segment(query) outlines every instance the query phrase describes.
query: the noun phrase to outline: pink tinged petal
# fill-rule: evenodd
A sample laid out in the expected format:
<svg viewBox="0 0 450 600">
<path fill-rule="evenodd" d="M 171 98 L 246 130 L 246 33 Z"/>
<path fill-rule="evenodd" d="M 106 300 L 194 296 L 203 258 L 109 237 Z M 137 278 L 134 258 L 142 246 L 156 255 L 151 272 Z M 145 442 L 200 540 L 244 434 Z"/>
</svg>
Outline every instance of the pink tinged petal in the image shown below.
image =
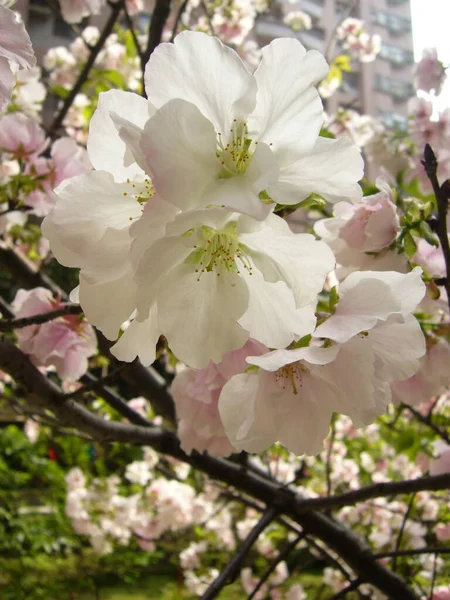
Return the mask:
<svg viewBox="0 0 450 600">
<path fill-rule="evenodd" d="M 121 326 L 131 315 L 136 307 L 136 286 L 133 280 L 131 271 L 116 279 L 105 282 L 90 281 L 82 273 L 80 277 L 79 300 L 85 314 L 90 323 L 91 323 L 101 330 L 107 338 L 113 340 L 117 338 Z"/>
<path fill-rule="evenodd" d="M 190 453 L 194 449 L 200 452 L 207 451 L 214 456 L 227 456 L 235 450 L 226 436 L 218 410 L 218 400 L 220 388 L 210 391 L 207 379 L 203 377 L 204 370 L 198 371 L 187 369 L 176 376 L 171 387 L 172 394 L 175 402 L 178 425 L 178 433 L 183 451 Z"/>
<path fill-rule="evenodd" d="M 425 355 L 426 350 L 425 339 L 419 324 L 413 315 L 408 315 L 404 318 L 395 316 L 389 318 L 387 322 L 379 325 L 369 332 L 368 340 L 378 359 L 376 364 L 377 376 L 388 382 L 405 380 L 414 375 L 420 368 L 420 358 Z"/>
<path fill-rule="evenodd" d="M 83 173 L 89 171 L 92 167 L 87 154 L 86 149 L 78 145 L 72 138 L 64 137 L 55 141 L 51 149 L 51 154 L 53 161 L 55 173 L 55 186 L 59 185 L 63 180 Z"/>
<path fill-rule="evenodd" d="M 226 354 L 221 362 L 221 363 L 213 366 L 223 380 L 221 383 L 222 384 L 236 374 L 242 373 L 248 368 L 248 364 L 246 358 L 251 355 L 253 356 L 267 353 L 268 349 L 265 345 L 255 340 L 250 338 L 242 348 Z"/>
<path fill-rule="evenodd" d="M 293 290 L 297 308 L 309 305 L 315 300 L 317 295 L 322 289 L 326 276 L 335 267 L 335 259 L 333 253 L 325 243 L 315 240 L 313 236 L 308 234 L 294 234 L 284 220 L 275 215 L 270 214 L 259 229 L 241 235 L 240 240 L 246 247 L 256 266 L 261 272 L 266 280 L 271 282 L 284 281 Z"/>
<path fill-rule="evenodd" d="M 319 402 L 328 392 L 328 386 L 319 380 L 313 383 L 306 376 L 302 387 L 295 396 L 289 388 L 283 389 L 275 380 L 273 375 L 261 371 L 234 376 L 223 388 L 219 401 L 219 410 L 225 430 L 232 444 L 239 450 L 259 453 L 278 440 L 296 454 L 317 454 L 321 449 L 323 440 L 328 433 L 331 412 L 323 408 L 319 410 Z"/>
<path fill-rule="evenodd" d="M 114 120 L 115 116 L 122 119 L 121 126 L 128 124 L 130 128 L 142 131 L 148 119 L 154 111 L 148 101 L 136 94 L 119 90 L 110 90 L 100 94 L 97 108 L 90 122 L 87 147 L 90 159 L 95 169 L 102 170 L 112 174 L 115 180 L 121 182 L 143 175 L 143 169 L 132 160 L 132 155 L 121 135 Z"/>
<path fill-rule="evenodd" d="M 156 345 L 161 334 L 157 319 L 156 303 L 150 307 L 147 319 L 142 320 L 134 319 L 117 342 L 111 349 L 112 354 L 121 361 L 132 362 L 137 356 L 145 367 L 152 364 L 156 357 Z"/>
<path fill-rule="evenodd" d="M 234 118 L 245 120 L 254 107 L 256 98 L 256 81 L 246 68 L 235 51 L 221 43 L 218 38 L 209 36 L 203 33 L 186 31 L 179 34 L 173 43 L 161 43 L 152 54 L 145 71 L 145 88 L 149 101 L 159 108 L 174 98 L 179 98 L 194 104 L 213 125 L 216 131 L 225 135 L 230 129 Z"/>
<path fill-rule="evenodd" d="M 101 251 L 100 243 L 108 228 L 119 230 L 128 229 L 133 219 L 140 217 L 142 210 L 140 203 L 131 195 L 132 189 L 129 184 L 116 184 L 109 172 L 93 171 L 64 181 L 55 191 L 59 199 L 55 207 L 42 223 L 42 233 L 49 239 L 53 253 L 61 264 L 72 267 L 87 268 L 92 264 L 92 257 Z"/>
<path fill-rule="evenodd" d="M 312 332 L 316 323 L 316 318 L 314 313 L 315 307 L 309 306 L 300 309 L 296 308 L 293 294 L 284 282 L 271 283 L 266 281 L 258 271 L 254 270 L 251 276 L 244 269 L 242 273 L 246 281 L 249 291 L 249 308 L 239 320 L 240 325 L 249 332 L 250 337 L 255 339 L 271 348 L 284 348 L 292 342 L 295 336 L 302 337 Z"/>
<path fill-rule="evenodd" d="M 216 154 L 216 135 L 212 125 L 193 104 L 177 98 L 169 102 L 160 109 L 156 113 L 146 124 L 141 141 L 141 149 L 145 157 L 147 168 L 150 172 L 155 189 L 165 200 L 178 206 L 184 210 L 204 205 L 203 196 L 206 187 L 215 180 L 220 166 Z"/>
<path fill-rule="evenodd" d="M 10 113 L 3 116 L 0 120 L 0 148 L 21 157 L 37 155 L 44 151 L 49 142 L 45 137 L 45 133 L 35 120 L 22 113 Z"/>
<path fill-rule="evenodd" d="M 29 36 L 23 23 L 15 12 L 0 5 L 0 57 L 10 60 L 23 69 L 29 69 L 35 66 L 36 60 Z"/>
<path fill-rule="evenodd" d="M 332 140 L 319 137 L 314 147 L 311 151 L 294 163 L 281 168 L 279 180 L 268 189 L 268 193 L 275 201 L 285 204 L 296 204 L 305 199 L 313 192 L 321 195 L 330 202 L 334 203 L 342 200 L 359 201 L 362 197 L 362 190 L 358 183 L 363 176 L 364 163 L 359 149 L 347 138 Z"/>
<path fill-rule="evenodd" d="M 6 108 L 11 98 L 12 90 L 15 83 L 15 79 L 10 67 L 9 61 L 5 58 L 0 56 L 0 112 L 3 112 Z"/>
<path fill-rule="evenodd" d="M 296 161 L 306 152 L 310 152 L 318 137 L 323 121 L 323 108 L 319 94 L 313 86 L 328 74 L 328 66 L 323 56 L 315 50 L 307 52 L 298 40 L 286 38 L 275 40 L 262 49 L 262 59 L 254 75 L 258 84 L 257 101 L 255 110 L 249 119 L 249 129 L 258 133 L 258 140 L 273 145 L 273 150 L 280 165 L 286 166 Z"/>
<path fill-rule="evenodd" d="M 219 276 L 213 271 L 206 271 L 199 276 L 191 265 L 182 264 L 171 270 L 161 283 L 158 292 L 158 317 L 162 332 L 167 338 L 171 349 L 180 360 L 195 368 L 205 368 L 210 361 L 219 363 L 226 353 L 242 347 L 248 339 L 248 334 L 236 323 L 248 307 L 248 289 L 241 277 L 230 273 L 223 273 Z"/>
</svg>

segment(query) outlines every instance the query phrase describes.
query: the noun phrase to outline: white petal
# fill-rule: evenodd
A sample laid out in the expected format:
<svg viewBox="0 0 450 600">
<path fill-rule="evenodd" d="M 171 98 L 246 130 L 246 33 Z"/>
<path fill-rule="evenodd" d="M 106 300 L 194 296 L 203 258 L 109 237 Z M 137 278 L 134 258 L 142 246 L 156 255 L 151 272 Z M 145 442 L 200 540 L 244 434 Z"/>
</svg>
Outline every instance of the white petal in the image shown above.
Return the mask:
<svg viewBox="0 0 450 600">
<path fill-rule="evenodd" d="M 100 242 L 109 228 L 117 230 L 128 230 L 132 221 L 141 215 L 142 208 L 135 198 L 130 195 L 131 186 L 127 184 L 116 184 L 109 172 L 93 171 L 64 181 L 55 191 L 58 199 L 54 208 L 42 223 L 42 233 L 49 239 L 52 250 L 59 262 L 66 266 L 89 269 L 95 261 L 94 257 L 102 250 Z"/>
<path fill-rule="evenodd" d="M 22 21 L 15 12 L 0 5 L 0 57 L 10 60 L 23 69 L 29 69 L 35 66 L 36 60 L 29 36 Z"/>
<path fill-rule="evenodd" d="M 178 358 L 190 366 L 197 368 L 206 367 L 210 361 L 217 363 L 221 361 L 224 354 L 242 347 L 248 339 L 248 334 L 236 323 L 248 307 L 248 291 L 245 283 L 239 275 L 225 274 L 219 276 L 214 272 L 203 272 L 199 278 L 192 265 L 183 264 L 171 270 L 161 283 L 158 293 L 158 317 L 162 332 L 167 337 L 171 349 Z"/>
<path fill-rule="evenodd" d="M 248 363 L 258 366 L 267 371 L 274 372 L 287 365 L 298 361 L 303 360 L 315 365 L 325 365 L 335 360 L 340 348 L 336 345 L 325 348 L 316 346 L 306 347 L 289 350 L 283 349 L 273 351 L 260 356 L 250 356 L 246 359 Z"/>
<path fill-rule="evenodd" d="M 90 160 L 95 169 L 107 171 L 113 175 L 116 181 L 124 181 L 128 178 L 132 179 L 137 176 L 143 176 L 142 169 L 134 162 L 129 163 L 129 156 L 125 142 L 121 139 L 111 113 L 115 113 L 120 117 L 142 130 L 150 115 L 152 108 L 148 101 L 137 94 L 120 90 L 110 90 L 99 95 L 98 106 L 90 122 L 87 147 Z"/>
<path fill-rule="evenodd" d="M 307 52 L 300 42 L 295 39 L 286 38 L 273 40 L 269 45 L 262 49 L 262 59 L 254 75 L 258 83 L 257 102 L 255 110 L 249 119 L 249 129 L 258 132 L 260 141 L 273 144 L 273 148 L 280 165 L 287 165 L 299 159 L 305 152 L 309 152 L 315 144 L 323 122 L 323 109 L 320 97 L 313 85 L 323 79 L 328 74 L 328 67 L 324 58 L 320 53 L 314 50 Z"/>
<path fill-rule="evenodd" d="M 321 195 L 327 200 L 332 203 L 344 200 L 355 202 L 360 201 L 362 197 L 362 191 L 358 183 L 363 176 L 364 163 L 359 150 L 347 137 L 334 140 L 319 137 L 314 148 L 298 161 L 286 167 L 282 167 L 278 181 L 269 188 L 268 193 L 276 201 L 283 204 L 296 204 L 305 199 L 313 192 Z"/>
<path fill-rule="evenodd" d="M 286 348 L 294 339 L 295 335 L 302 337 L 314 331 L 316 320 L 314 312 L 315 307 L 310 306 L 296 310 L 294 296 L 284 282 L 270 283 L 265 281 L 261 274 L 255 268 L 251 276 L 244 268 L 241 272 L 247 283 L 249 291 L 249 308 L 239 320 L 240 325 L 249 332 L 251 338 L 255 339 L 271 348 Z"/>
<path fill-rule="evenodd" d="M 325 243 L 315 240 L 313 236 L 308 234 L 294 234 L 284 220 L 272 214 L 267 217 L 260 229 L 240 236 L 240 240 L 248 249 L 258 269 L 262 272 L 265 279 L 272 282 L 282 280 L 293 290 L 298 308 L 311 304 L 322 289 L 327 274 L 334 268 L 335 262 L 333 253 Z"/>
<path fill-rule="evenodd" d="M 158 326 L 157 317 L 156 304 L 154 304 L 151 309 L 148 316 L 145 320 L 140 321 L 136 318 L 132 321 L 118 341 L 111 349 L 112 354 L 121 361 L 132 362 L 137 356 L 144 366 L 149 366 L 154 362 L 156 354 L 156 345 L 161 334 Z"/>
<path fill-rule="evenodd" d="M 246 68 L 234 50 L 224 45 L 218 38 L 197 32 L 186 31 L 179 34 L 173 43 L 161 43 L 152 54 L 145 71 L 145 88 L 149 100 L 158 108 L 175 98 L 181 98 L 196 105 L 206 118 L 212 122 L 217 132 L 225 133 L 229 131 L 234 118 L 245 120 L 254 107 L 256 96 L 256 81 Z"/>
<path fill-rule="evenodd" d="M 0 112 L 3 112 L 11 98 L 12 89 L 13 89 L 15 81 L 13 73 L 12 73 L 8 59 L 0 56 Z"/>
<path fill-rule="evenodd" d="M 133 281 L 131 270 L 119 278 L 111 281 L 98 283 L 91 281 L 82 274 L 80 276 L 80 282 L 79 295 L 80 303 L 87 318 L 90 323 L 100 329 L 108 339 L 116 339 L 118 335 L 120 327 L 131 315 L 135 309 L 136 303 L 135 299 L 136 287 Z"/>
<path fill-rule="evenodd" d="M 208 184 L 215 180 L 219 169 L 219 164 L 216 154 L 216 135 L 212 124 L 201 113 L 197 107 L 186 101 L 177 99 L 169 102 L 156 112 L 146 125 L 141 140 L 141 147 L 156 190 L 164 199 L 184 209 L 195 208 L 203 203 L 203 193 Z"/>
<path fill-rule="evenodd" d="M 377 364 L 377 376 L 386 381 L 401 381 L 407 379 L 416 373 L 420 367 L 420 358 L 425 355 L 426 349 L 424 336 L 417 320 L 411 314 L 403 318 L 399 317 L 390 317 L 388 321 L 379 325 L 369 332 L 368 340 L 379 360 Z"/>
</svg>

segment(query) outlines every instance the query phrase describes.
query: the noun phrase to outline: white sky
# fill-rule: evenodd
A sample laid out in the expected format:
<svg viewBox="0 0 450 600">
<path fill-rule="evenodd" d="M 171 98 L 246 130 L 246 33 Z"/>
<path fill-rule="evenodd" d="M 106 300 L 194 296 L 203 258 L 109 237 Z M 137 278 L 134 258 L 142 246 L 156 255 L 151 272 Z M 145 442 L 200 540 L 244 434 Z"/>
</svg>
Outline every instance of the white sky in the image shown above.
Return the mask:
<svg viewBox="0 0 450 600">
<path fill-rule="evenodd" d="M 413 32 L 414 51 L 416 61 L 420 60 L 422 54 L 422 50 L 427 47 L 436 47 L 439 57 L 446 67 L 450 65 L 450 0 L 411 0 L 411 5 Z M 450 106 L 450 70 L 449 68 L 447 80 L 436 107 L 442 110 Z"/>
</svg>

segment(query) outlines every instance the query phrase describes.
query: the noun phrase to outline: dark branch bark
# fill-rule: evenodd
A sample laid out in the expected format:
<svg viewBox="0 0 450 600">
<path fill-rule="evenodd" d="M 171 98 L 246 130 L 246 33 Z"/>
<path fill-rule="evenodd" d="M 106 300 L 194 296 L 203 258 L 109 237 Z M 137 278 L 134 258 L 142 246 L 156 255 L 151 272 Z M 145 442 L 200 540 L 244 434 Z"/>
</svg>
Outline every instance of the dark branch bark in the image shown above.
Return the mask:
<svg viewBox="0 0 450 600">
<path fill-rule="evenodd" d="M 188 5 L 189 1 L 190 0 L 184 0 L 179 9 L 177 13 L 175 21 L 173 26 L 171 38 L 171 42 L 173 42 L 175 38 L 177 31 L 181 18 L 185 11 Z"/>
<path fill-rule="evenodd" d="M 152 16 L 149 31 L 147 46 L 143 56 L 143 60 L 144 68 L 154 50 L 158 46 L 162 39 L 163 31 L 171 10 L 171 0 L 156 0 L 155 7 Z"/>
<path fill-rule="evenodd" d="M 434 194 L 436 199 L 438 212 L 438 218 L 436 226 L 436 233 L 439 239 L 444 257 L 446 268 L 446 278 L 445 287 L 448 297 L 449 311 L 450 309 L 450 245 L 448 237 L 447 220 L 448 204 L 449 200 L 448 193 L 448 186 L 439 184 L 437 175 L 438 161 L 430 145 L 426 143 L 424 151 L 424 159 L 422 162 L 428 178 L 432 186 Z"/>
<path fill-rule="evenodd" d="M 174 433 L 157 428 L 143 427 L 137 425 L 107 421 L 90 412 L 72 400 L 67 400 L 59 388 L 39 371 L 18 348 L 8 341 L 4 340 L 0 342 L 0 367 L 27 388 L 36 398 L 36 403 L 50 409 L 64 425 L 74 427 L 104 442 L 112 441 L 151 446 L 158 451 L 172 456 L 187 463 L 209 475 L 213 479 L 219 480 L 238 489 L 277 511 L 286 515 L 299 524 L 306 534 L 317 538 L 343 559 L 357 574 L 362 581 L 373 585 L 389 598 L 407 600 L 419 600 L 415 594 L 400 577 L 390 571 L 376 560 L 369 546 L 344 526 L 336 522 L 332 518 L 313 512 L 308 499 L 303 499 L 294 491 L 263 478 L 241 466 L 226 460 L 196 453 L 188 456 L 180 448 L 179 441 Z M 327 498 L 319 500 L 333 500 Z"/>
<path fill-rule="evenodd" d="M 276 517 L 279 511 L 276 507 L 270 507 L 265 512 L 250 532 L 231 560 L 216 579 L 212 583 L 200 600 L 212 600 L 217 597 L 223 588 L 234 581 L 241 569 L 244 561 L 251 548 L 259 536 Z"/>
<path fill-rule="evenodd" d="M 71 305 L 67 305 L 48 312 L 22 318 L 12 319 L 12 318 L 0 320 L 0 332 L 5 332 L 23 328 L 32 325 L 38 325 L 43 324 L 54 319 L 70 315 L 78 315 L 82 313 L 82 309 L 79 305 L 73 304 Z"/>
</svg>

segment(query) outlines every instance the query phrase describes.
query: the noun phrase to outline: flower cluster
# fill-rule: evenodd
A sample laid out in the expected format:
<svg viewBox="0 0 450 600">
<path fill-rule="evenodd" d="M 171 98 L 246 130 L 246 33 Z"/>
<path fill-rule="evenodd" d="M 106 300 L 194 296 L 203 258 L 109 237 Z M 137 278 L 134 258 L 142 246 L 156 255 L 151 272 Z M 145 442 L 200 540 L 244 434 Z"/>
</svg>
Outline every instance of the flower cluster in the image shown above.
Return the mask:
<svg viewBox="0 0 450 600">
<path fill-rule="evenodd" d="M 373 62 L 381 49 L 381 38 L 378 34 L 369 35 L 365 30 L 363 21 L 352 17 L 347 17 L 339 26 L 337 30 L 337 39 L 342 41 L 344 48 L 349 50 L 362 62 Z"/>
<path fill-rule="evenodd" d="M 346 137 L 335 140 L 319 137 L 323 107 L 314 84 L 324 77 L 328 67 L 319 52 L 307 52 L 296 39 L 276 40 L 262 50 L 262 61 L 251 75 L 235 52 L 203 33 L 183 32 L 170 44 L 161 44 L 152 55 L 144 74 L 148 99 L 116 90 L 102 94 L 91 124 L 87 150 L 95 171 L 64 181 L 57 189 L 58 202 L 42 226 L 57 259 L 64 265 L 80 268 L 80 285 L 72 297 L 79 300 L 88 319 L 110 339 L 115 339 L 124 321 L 131 321 L 112 350 L 117 358 L 131 362 L 137 355 L 146 366 L 155 360 L 158 338 L 164 335 L 173 354 L 191 368 L 206 371 L 181 373 L 181 383 L 174 386 L 183 441 L 186 449 L 205 449 L 222 454 L 235 449 L 257 452 L 278 440 L 297 453 L 318 453 L 333 412 L 345 413 L 362 426 L 384 411 L 391 397 L 390 384 L 415 375 L 425 350 L 423 334 L 412 313 L 424 295 L 420 269 L 402 275 L 399 268 L 368 259 L 366 253 L 380 252 L 392 243 L 400 227 L 388 187 L 370 199 L 363 199 L 358 182 L 363 172 L 360 152 Z M 275 209 L 279 206 L 298 206 L 313 193 L 336 205 L 341 221 L 338 246 L 325 236 L 326 244 L 307 233 L 293 233 Z M 350 274 L 333 293 L 327 310 L 318 323 L 316 312 L 319 296 L 336 262 L 331 247 L 342 265 L 367 272 Z M 337 230 L 333 220 L 327 219 L 322 230 Z M 404 341 L 393 353 L 392 340 L 396 335 Z M 249 339 L 263 356 L 251 354 Z M 199 418 L 193 427 L 190 405 Z M 224 366 L 223 360 L 235 362 L 232 368 Z M 359 370 L 352 368 L 357 354 Z"/>
</svg>

